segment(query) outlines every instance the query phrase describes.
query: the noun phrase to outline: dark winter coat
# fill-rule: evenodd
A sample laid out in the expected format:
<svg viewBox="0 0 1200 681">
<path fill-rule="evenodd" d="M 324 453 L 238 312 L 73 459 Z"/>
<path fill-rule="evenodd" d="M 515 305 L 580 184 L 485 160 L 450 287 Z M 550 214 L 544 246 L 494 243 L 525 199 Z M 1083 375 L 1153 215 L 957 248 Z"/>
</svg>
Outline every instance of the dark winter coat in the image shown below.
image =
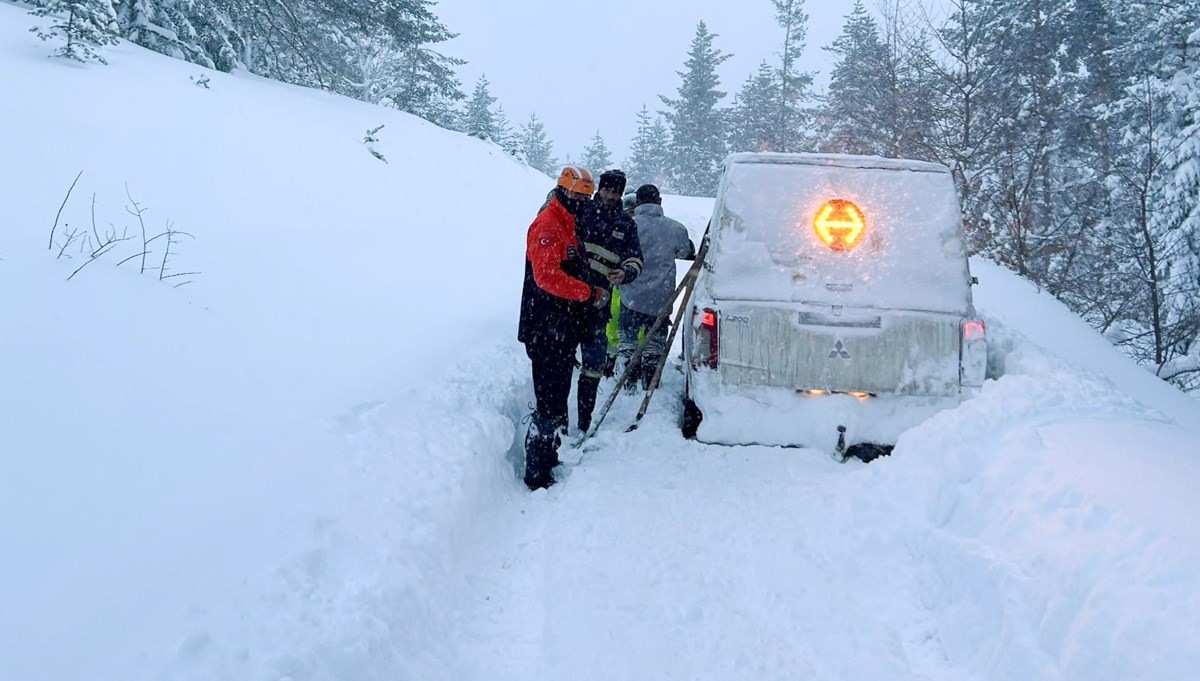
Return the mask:
<svg viewBox="0 0 1200 681">
<path fill-rule="evenodd" d="M 643 263 L 637 223 L 622 210 L 620 202 L 608 202 L 597 199 L 593 201 L 576 220 L 576 231 L 585 248 L 589 264 L 586 280 L 589 284 L 611 291 L 612 287 L 607 278 L 611 271 L 620 269 L 625 271 L 625 283 L 633 282 L 641 274 Z"/>
<path fill-rule="evenodd" d="M 572 347 L 583 339 L 589 328 L 593 309 L 592 302 L 598 294 L 596 287 L 584 281 L 588 265 L 583 246 L 577 237 L 575 219 L 556 195 L 537 216 L 528 230 L 525 268 L 518 336 L 520 342 L 528 344 L 564 344 Z"/>
</svg>

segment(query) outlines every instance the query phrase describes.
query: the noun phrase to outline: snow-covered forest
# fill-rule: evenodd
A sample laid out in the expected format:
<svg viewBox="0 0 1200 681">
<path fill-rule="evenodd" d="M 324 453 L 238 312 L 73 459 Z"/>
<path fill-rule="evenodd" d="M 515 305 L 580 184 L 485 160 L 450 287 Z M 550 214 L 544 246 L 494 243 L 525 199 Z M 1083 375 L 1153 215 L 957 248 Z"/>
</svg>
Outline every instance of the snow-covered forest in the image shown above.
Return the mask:
<svg viewBox="0 0 1200 681">
<path fill-rule="evenodd" d="M 1188 390 L 1200 387 L 1200 25 L 1200 0 L 1170 2 L 954 0 L 943 5 L 887 0 L 869 8 L 860 1 L 846 18 L 842 33 L 828 45 L 809 45 L 804 0 L 773 0 L 779 31 L 759 67 L 729 96 L 716 70 L 730 56 L 721 50 L 719 28 L 700 23 L 681 67 L 679 88 L 637 111 L 637 132 L 623 165 L 633 185 L 651 181 L 672 192 L 705 197 L 715 190 L 720 161 L 731 151 L 829 151 L 937 161 L 951 167 L 957 179 L 972 251 L 997 261 L 1048 290 L 1156 374 Z M 224 0 L 33 0 L 38 12 L 67 18 L 43 36 L 60 40 L 63 56 L 104 60 L 99 47 L 118 36 L 153 50 L 223 71 L 241 69 L 286 82 L 319 88 L 409 112 L 441 125 L 489 140 L 546 174 L 566 160 L 601 169 L 614 161 L 599 130 L 581 155 L 560 157 L 536 113 L 518 125 L 511 122 L 483 76 L 466 96 L 454 69 L 462 62 L 438 48 L 455 34 L 438 20 L 433 0 L 236 1 Z M 802 53 L 819 48 L 837 56 L 824 92 L 814 89 L 814 74 L 800 69 Z"/>
<path fill-rule="evenodd" d="M 725 0 L 618 0 L 619 9 L 580 28 L 601 58 L 548 75 L 559 48 L 533 48 L 544 3 L 228 0 L 0 2 L 0 636 L 0 681 L 330 681 L 595 679 L 997 681 L 1185 681 L 1200 667 L 1200 401 L 1176 387 L 1196 382 L 1195 74 L 1196 4 L 978 2 L 922 7 L 757 1 L 756 31 L 720 12 Z M 898 260 L 925 274 L 953 249 L 918 246 L 923 222 L 956 228 L 955 180 L 975 251 L 954 281 L 979 317 L 947 322 L 954 343 L 986 325 L 986 380 L 898 437 L 890 454 L 866 463 L 837 457 L 838 431 L 812 400 L 875 398 L 784 389 L 786 416 L 824 426 L 824 442 L 721 445 L 681 437 L 689 366 L 672 345 L 652 402 L 603 378 L 600 395 L 615 400 L 601 428 L 579 448 L 563 443 L 554 487 L 531 492 L 522 480 L 536 395 L 528 350 L 517 340 L 530 225 L 562 161 L 626 168 L 632 185 L 649 180 L 665 187 L 661 207 L 699 246 L 715 212 L 710 183 L 726 151 L 751 148 L 851 152 L 933 159 L 944 191 L 940 210 L 910 177 L 893 193 L 908 231 L 872 221 L 864 282 Z M 628 55 L 597 49 L 608 40 L 630 46 L 634 24 L 671 37 L 631 75 Z M 627 95 L 605 109 L 577 103 L 603 76 Z M 471 53 L 459 13 L 500 34 Z M 811 182 L 749 183 L 769 204 Z M 761 433 L 768 403 L 724 414 Z M 888 292 L 944 292 L 933 277 L 906 278 Z M 856 159 L 900 174 L 926 164 Z M 580 125 L 563 127 L 554 98 L 564 99 Z M 872 200 L 864 215 L 896 217 Z"/>
</svg>

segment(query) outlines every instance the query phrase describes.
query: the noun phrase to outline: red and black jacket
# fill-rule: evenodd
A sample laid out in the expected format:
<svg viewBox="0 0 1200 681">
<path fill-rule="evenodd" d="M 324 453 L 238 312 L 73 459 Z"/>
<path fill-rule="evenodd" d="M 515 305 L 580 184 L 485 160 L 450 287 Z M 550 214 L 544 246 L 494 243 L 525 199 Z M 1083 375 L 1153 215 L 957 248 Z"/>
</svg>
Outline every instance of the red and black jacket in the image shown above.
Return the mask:
<svg viewBox="0 0 1200 681">
<path fill-rule="evenodd" d="M 534 220 L 528 231 L 524 283 L 522 295 L 518 340 L 523 343 L 559 343 L 571 346 L 581 341 L 589 330 L 591 305 L 599 291 L 584 281 L 589 266 L 583 245 L 576 236 L 575 220 L 555 195 Z"/>
</svg>

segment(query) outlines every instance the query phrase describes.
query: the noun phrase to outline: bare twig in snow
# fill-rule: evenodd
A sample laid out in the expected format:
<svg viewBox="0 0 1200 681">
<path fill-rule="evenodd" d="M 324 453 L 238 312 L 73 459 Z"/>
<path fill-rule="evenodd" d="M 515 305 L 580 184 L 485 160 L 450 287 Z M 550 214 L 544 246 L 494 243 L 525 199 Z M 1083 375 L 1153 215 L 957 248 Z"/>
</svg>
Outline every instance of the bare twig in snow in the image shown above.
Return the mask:
<svg viewBox="0 0 1200 681">
<path fill-rule="evenodd" d="M 115 267 L 119 267 L 127 262 L 139 257 L 143 257 L 147 254 L 146 250 L 139 253 L 136 253 L 124 259 L 117 263 Z"/>
<path fill-rule="evenodd" d="M 65 255 L 69 260 L 72 256 L 66 254 L 66 250 L 75 243 L 79 237 L 79 233 L 77 229 L 71 229 L 71 232 L 65 232 L 66 240 L 61 243 L 60 249 L 55 259 L 60 259 Z M 70 226 L 68 225 L 64 224 L 64 229 Z"/>
<path fill-rule="evenodd" d="M 176 230 L 173 228 L 173 224 L 168 221 L 166 230 L 163 234 L 167 235 L 167 240 L 162 263 L 159 269 L 159 280 L 161 281 L 174 275 L 167 275 L 171 252 L 171 247 L 178 243 L 176 236 L 185 236 L 194 239 L 193 235 L 187 232 Z M 199 274 L 197 273 L 184 273 L 187 274 Z"/>
<path fill-rule="evenodd" d="M 118 244 L 132 239 L 126 228 L 121 237 L 117 237 L 115 228 L 110 225 L 111 230 L 106 233 L 106 240 L 97 247 L 91 250 L 89 258 L 67 278 L 68 282 L 85 267 L 92 262 L 113 250 Z M 95 227 L 93 222 L 93 231 L 95 231 Z"/>
<path fill-rule="evenodd" d="M 133 211 L 126 207 L 127 212 L 134 216 L 138 219 L 142 234 L 143 242 L 143 251 L 140 255 L 142 256 L 141 266 L 139 274 L 144 274 L 146 268 L 145 263 L 145 257 L 149 252 L 148 246 L 150 242 L 146 238 L 146 230 L 143 215 L 149 208 L 143 208 L 132 198 L 127 183 L 125 187 L 127 197 L 133 207 Z"/>
<path fill-rule="evenodd" d="M 81 170 L 71 185 L 57 213 L 50 235 L 48 250 L 52 250 L 54 243 L 55 232 L 62 212 L 71 194 L 79 179 L 83 174 L 83 170 Z M 61 250 L 59 256 L 61 257 L 62 253 Z"/>
<path fill-rule="evenodd" d="M 94 192 L 91 203 L 91 220 L 92 232 L 95 237 L 97 243 L 100 243 L 100 239 L 96 228 L 95 211 L 96 199 L 96 195 Z"/>
</svg>

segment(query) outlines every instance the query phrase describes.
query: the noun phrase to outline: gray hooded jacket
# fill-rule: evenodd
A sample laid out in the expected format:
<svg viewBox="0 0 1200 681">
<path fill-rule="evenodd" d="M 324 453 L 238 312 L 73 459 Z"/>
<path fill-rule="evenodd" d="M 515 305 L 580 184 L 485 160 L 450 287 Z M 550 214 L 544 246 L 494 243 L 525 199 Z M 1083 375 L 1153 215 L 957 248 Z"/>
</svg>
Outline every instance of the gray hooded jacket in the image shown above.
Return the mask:
<svg viewBox="0 0 1200 681">
<path fill-rule="evenodd" d="M 657 315 L 669 300 L 676 286 L 676 259 L 694 259 L 695 248 L 684 225 L 675 220 L 665 217 L 661 205 L 646 203 L 635 207 L 634 218 L 637 224 L 643 259 L 642 272 L 634 282 L 619 287 L 622 305 L 643 314 Z"/>
</svg>

